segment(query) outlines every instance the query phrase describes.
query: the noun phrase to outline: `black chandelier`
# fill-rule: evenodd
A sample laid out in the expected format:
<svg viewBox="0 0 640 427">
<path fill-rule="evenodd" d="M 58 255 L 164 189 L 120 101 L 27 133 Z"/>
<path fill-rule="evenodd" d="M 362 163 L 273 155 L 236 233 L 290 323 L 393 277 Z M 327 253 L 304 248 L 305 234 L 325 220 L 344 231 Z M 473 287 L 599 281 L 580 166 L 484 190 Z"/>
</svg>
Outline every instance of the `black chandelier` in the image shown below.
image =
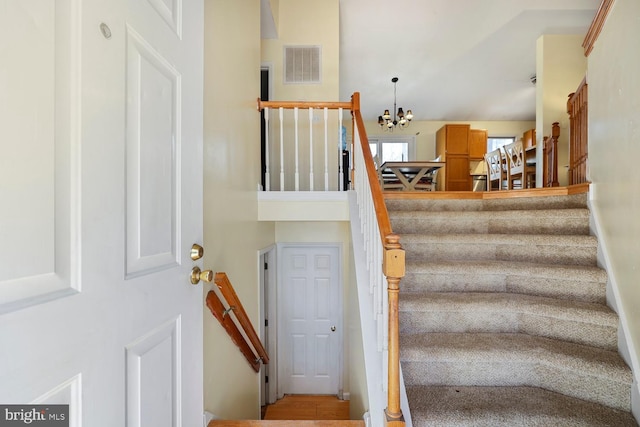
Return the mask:
<svg viewBox="0 0 640 427">
<path fill-rule="evenodd" d="M 392 117 L 389 110 L 385 110 L 383 115 L 379 116 L 378 120 L 378 124 L 386 130 L 391 131 L 397 126 L 401 128 L 408 127 L 410 122 L 413 117 L 412 110 L 407 110 L 407 113 L 405 114 L 402 108 L 398 108 L 396 114 L 396 85 L 398 81 L 398 77 L 393 77 L 391 80 L 394 85 L 394 104 L 393 106 L 394 116 Z"/>
</svg>

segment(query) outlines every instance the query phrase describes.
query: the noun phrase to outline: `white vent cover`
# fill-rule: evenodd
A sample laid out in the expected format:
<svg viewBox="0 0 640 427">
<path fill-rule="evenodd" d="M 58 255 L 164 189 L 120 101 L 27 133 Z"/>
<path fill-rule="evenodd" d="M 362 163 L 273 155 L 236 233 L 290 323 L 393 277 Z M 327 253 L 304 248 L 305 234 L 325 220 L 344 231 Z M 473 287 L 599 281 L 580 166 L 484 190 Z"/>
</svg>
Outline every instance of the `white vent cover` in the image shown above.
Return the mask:
<svg viewBox="0 0 640 427">
<path fill-rule="evenodd" d="M 284 46 L 284 83 L 294 84 L 307 83 L 321 83 L 320 79 L 321 59 L 321 50 L 320 46 Z"/>
</svg>

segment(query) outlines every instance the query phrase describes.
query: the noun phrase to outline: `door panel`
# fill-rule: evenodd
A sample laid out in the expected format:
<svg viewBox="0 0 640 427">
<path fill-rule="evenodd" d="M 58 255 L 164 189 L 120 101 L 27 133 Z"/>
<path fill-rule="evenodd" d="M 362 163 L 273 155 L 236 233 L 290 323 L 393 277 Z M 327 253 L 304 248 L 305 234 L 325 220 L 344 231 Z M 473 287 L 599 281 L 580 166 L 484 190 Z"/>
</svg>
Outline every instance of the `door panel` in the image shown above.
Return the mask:
<svg viewBox="0 0 640 427">
<path fill-rule="evenodd" d="M 0 403 L 69 403 L 71 426 L 167 425 L 202 425 L 202 288 L 189 284 L 189 273 L 194 264 L 188 256 L 192 243 L 202 243 L 202 97 L 203 47 L 202 0 L 149 2 L 138 0 L 38 0 L 0 1 L 0 38 L 12 41 L 0 47 L 0 125 L 2 129 L 0 167 L 0 336 L 7 345 L 0 346 Z"/>
<path fill-rule="evenodd" d="M 282 251 L 282 278 L 279 295 L 279 338 L 278 347 L 281 358 L 278 363 L 279 375 L 278 388 L 280 397 L 284 394 L 338 394 L 341 371 L 341 292 L 339 246 L 283 246 Z"/>
</svg>

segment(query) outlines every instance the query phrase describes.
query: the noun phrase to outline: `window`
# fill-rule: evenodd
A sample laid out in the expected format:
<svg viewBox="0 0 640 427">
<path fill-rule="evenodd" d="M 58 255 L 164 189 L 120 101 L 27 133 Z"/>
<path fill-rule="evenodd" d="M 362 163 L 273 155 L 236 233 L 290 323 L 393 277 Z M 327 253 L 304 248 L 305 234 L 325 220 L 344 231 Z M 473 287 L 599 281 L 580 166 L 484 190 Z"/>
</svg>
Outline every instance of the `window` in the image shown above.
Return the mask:
<svg viewBox="0 0 640 427">
<path fill-rule="evenodd" d="M 487 152 L 490 152 L 502 147 L 505 145 L 515 142 L 515 137 L 488 137 L 487 142 Z"/>
<path fill-rule="evenodd" d="M 381 164 L 387 161 L 404 161 L 413 160 L 415 157 L 415 137 L 399 137 L 395 138 L 383 137 L 379 138 L 369 138 L 369 143 L 372 155 L 374 158 L 378 156 L 379 163 Z"/>
</svg>

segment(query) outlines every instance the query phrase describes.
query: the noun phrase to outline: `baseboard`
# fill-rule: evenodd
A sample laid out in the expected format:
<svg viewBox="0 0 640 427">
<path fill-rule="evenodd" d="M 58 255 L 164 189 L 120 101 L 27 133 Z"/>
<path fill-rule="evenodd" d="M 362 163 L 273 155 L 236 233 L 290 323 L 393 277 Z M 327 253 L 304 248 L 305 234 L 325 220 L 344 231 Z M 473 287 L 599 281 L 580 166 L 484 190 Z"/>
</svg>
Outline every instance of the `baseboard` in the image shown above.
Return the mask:
<svg viewBox="0 0 640 427">
<path fill-rule="evenodd" d="M 618 346 L 619 352 L 632 371 L 633 377 L 633 382 L 631 392 L 631 411 L 636 420 L 640 420 L 640 383 L 639 379 L 640 371 L 640 362 L 637 351 L 631 338 L 629 331 L 627 316 L 621 301 L 616 278 L 609 255 L 607 237 L 603 234 L 598 210 L 594 202 L 597 196 L 597 185 L 591 184 L 588 198 L 591 215 L 591 228 L 598 240 L 598 262 L 607 272 L 608 279 L 607 288 L 607 303 L 617 312 L 619 319 Z"/>
</svg>

